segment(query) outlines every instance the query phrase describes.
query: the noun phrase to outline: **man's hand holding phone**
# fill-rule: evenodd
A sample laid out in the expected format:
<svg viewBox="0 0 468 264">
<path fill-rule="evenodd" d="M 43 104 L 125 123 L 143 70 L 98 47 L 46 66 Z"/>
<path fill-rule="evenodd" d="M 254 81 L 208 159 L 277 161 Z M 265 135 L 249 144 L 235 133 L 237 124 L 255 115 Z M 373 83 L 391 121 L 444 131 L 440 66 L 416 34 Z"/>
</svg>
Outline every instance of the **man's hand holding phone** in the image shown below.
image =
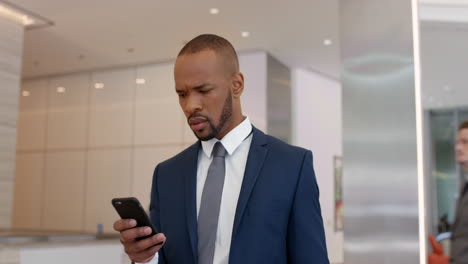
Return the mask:
<svg viewBox="0 0 468 264">
<path fill-rule="evenodd" d="M 131 260 L 135 262 L 144 263 L 149 261 L 154 258 L 155 254 L 160 250 L 167 238 L 161 233 L 156 234 L 152 236 L 141 240 L 137 240 L 137 238 L 144 237 L 150 235 L 152 232 L 152 228 L 147 226 L 143 227 L 137 227 L 137 221 L 133 219 L 119 219 L 114 224 L 114 229 L 120 233 L 120 240 L 124 247 L 126 252 Z"/>
<path fill-rule="evenodd" d="M 166 240 L 164 234 L 158 232 L 152 224 L 148 216 L 137 198 L 133 197 L 127 197 L 123 198 L 116 198 L 112 199 L 112 204 L 121 218 L 114 223 L 114 229 L 120 233 L 120 242 L 124 245 L 125 251 L 133 262 L 145 263 L 153 259 L 155 255 L 161 248 Z"/>
</svg>

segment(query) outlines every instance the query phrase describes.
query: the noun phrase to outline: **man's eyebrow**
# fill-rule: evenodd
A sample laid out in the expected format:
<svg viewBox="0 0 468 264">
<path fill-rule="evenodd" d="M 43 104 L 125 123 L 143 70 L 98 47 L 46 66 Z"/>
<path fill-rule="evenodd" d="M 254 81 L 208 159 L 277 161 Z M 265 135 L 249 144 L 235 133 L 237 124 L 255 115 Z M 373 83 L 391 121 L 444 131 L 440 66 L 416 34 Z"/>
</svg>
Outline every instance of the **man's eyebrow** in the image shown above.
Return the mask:
<svg viewBox="0 0 468 264">
<path fill-rule="evenodd" d="M 192 88 L 193 89 L 198 90 L 206 87 L 210 85 L 207 83 L 203 83 L 205 84 L 198 85 Z M 185 89 L 176 89 L 176 93 L 180 93 L 185 92 Z"/>
<path fill-rule="evenodd" d="M 201 89 L 209 85 L 210 84 L 205 83 L 194 87 L 192 88 L 194 89 Z"/>
</svg>

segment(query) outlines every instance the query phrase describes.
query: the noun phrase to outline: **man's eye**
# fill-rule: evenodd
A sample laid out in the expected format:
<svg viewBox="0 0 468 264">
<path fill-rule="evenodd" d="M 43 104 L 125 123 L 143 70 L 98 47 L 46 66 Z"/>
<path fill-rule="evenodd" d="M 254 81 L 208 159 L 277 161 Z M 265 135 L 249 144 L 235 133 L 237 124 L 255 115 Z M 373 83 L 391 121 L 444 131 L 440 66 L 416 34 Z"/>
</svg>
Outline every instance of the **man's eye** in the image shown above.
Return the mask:
<svg viewBox="0 0 468 264">
<path fill-rule="evenodd" d="M 209 92 L 211 90 L 200 90 L 199 92 L 203 94 L 205 94 Z"/>
<path fill-rule="evenodd" d="M 180 98 L 184 98 L 185 96 L 185 94 L 179 93 L 178 96 Z"/>
</svg>

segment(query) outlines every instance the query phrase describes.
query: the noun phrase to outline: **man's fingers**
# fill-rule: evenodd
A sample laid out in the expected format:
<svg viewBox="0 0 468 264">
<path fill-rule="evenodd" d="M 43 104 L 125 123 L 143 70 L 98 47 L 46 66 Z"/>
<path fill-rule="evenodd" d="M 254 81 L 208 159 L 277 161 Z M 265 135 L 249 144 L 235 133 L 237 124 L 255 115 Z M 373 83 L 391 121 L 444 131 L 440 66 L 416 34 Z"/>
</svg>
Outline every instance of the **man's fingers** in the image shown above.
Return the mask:
<svg viewBox="0 0 468 264">
<path fill-rule="evenodd" d="M 148 236 L 152 233 L 152 229 L 148 226 L 144 227 L 135 227 L 137 223 L 134 219 L 122 219 L 114 222 L 114 229 L 120 233 L 120 242 L 124 245 L 125 251 L 133 261 L 138 262 L 146 262 L 152 258 L 161 248 L 166 240 L 164 234 L 160 233 L 148 238 L 139 241 L 135 240 L 140 237 Z"/>
<path fill-rule="evenodd" d="M 136 220 L 132 219 L 122 219 L 115 221 L 113 226 L 116 231 L 120 232 L 125 230 L 130 229 L 136 226 Z"/>
<path fill-rule="evenodd" d="M 158 251 L 162 246 L 166 240 L 164 234 L 160 233 L 153 236 L 140 241 L 136 241 L 133 243 L 129 243 L 126 247 L 126 253 L 129 254 L 141 254 L 145 252 L 153 252 L 149 250 L 151 249 L 155 249 L 154 253 Z"/>
<path fill-rule="evenodd" d="M 151 247 L 150 248 L 145 250 L 143 254 L 144 256 L 148 256 L 147 257 L 146 259 L 147 259 L 153 256 L 160 250 L 163 245 L 164 244 L 159 244 L 161 245 L 158 245 Z"/>
<path fill-rule="evenodd" d="M 121 240 L 123 243 L 130 242 L 136 239 L 137 238 L 149 235 L 151 234 L 152 230 L 150 227 L 140 227 L 136 228 L 133 228 L 125 230 L 120 232 L 121 236 Z"/>
</svg>

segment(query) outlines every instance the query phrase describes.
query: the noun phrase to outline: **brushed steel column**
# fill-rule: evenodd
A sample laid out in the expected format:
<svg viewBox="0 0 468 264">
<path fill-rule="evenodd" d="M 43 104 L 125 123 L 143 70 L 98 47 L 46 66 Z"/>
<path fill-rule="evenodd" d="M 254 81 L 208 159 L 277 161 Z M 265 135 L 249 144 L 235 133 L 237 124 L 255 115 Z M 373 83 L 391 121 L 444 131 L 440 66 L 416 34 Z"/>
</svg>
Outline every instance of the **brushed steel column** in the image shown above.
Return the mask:
<svg viewBox="0 0 468 264">
<path fill-rule="evenodd" d="M 343 151 L 344 185 L 344 263 L 349 264 L 384 264 L 388 263 L 411 264 L 419 263 L 418 186 L 414 58 L 413 53 L 412 11 L 411 1 L 403 0 L 376 1 L 372 0 L 340 0 L 340 16 L 343 99 L 343 133 L 344 147 Z"/>
</svg>

